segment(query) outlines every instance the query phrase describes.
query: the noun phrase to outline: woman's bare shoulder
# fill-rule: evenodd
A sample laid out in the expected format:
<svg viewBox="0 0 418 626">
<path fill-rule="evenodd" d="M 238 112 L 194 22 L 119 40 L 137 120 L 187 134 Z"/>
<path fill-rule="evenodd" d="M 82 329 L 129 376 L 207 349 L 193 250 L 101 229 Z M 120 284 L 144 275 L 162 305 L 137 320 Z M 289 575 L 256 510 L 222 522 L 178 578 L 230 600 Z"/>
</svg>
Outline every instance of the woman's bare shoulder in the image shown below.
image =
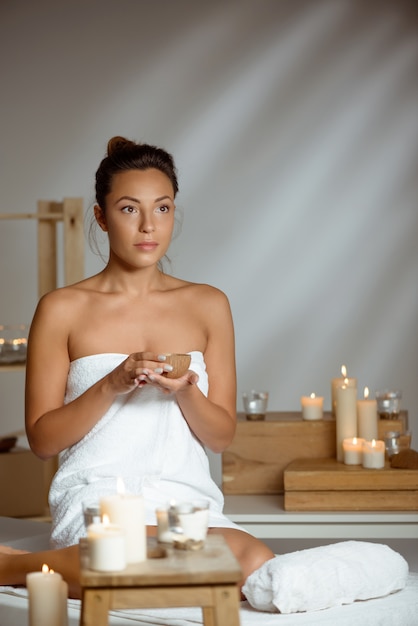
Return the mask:
<svg viewBox="0 0 418 626">
<path fill-rule="evenodd" d="M 199 306 L 218 305 L 222 306 L 229 305 L 228 298 L 224 292 L 218 288 L 209 284 L 190 282 L 176 278 L 173 284 L 173 289 L 178 289 L 184 298 L 192 303 L 193 302 Z"/>
<path fill-rule="evenodd" d="M 226 298 L 226 294 L 218 288 L 209 284 L 193 282 L 173 277 L 170 277 L 171 285 L 170 283 L 170 288 L 175 289 L 182 289 L 190 295 L 195 296 L 196 294 L 208 297 L 217 297 Z"/>
<path fill-rule="evenodd" d="M 82 302 L 87 301 L 95 290 L 94 288 L 95 282 L 93 278 L 89 278 L 74 284 L 58 288 L 46 293 L 40 298 L 37 309 L 42 312 L 45 313 L 49 311 L 53 314 L 57 314 L 58 310 L 66 311 L 71 310 Z"/>
<path fill-rule="evenodd" d="M 177 298 L 178 304 L 182 303 L 183 307 L 190 313 L 193 312 L 207 323 L 211 320 L 211 323 L 218 323 L 232 316 L 231 309 L 229 300 L 227 296 L 221 289 L 206 283 L 196 283 L 184 281 L 179 281 L 178 285 Z"/>
</svg>

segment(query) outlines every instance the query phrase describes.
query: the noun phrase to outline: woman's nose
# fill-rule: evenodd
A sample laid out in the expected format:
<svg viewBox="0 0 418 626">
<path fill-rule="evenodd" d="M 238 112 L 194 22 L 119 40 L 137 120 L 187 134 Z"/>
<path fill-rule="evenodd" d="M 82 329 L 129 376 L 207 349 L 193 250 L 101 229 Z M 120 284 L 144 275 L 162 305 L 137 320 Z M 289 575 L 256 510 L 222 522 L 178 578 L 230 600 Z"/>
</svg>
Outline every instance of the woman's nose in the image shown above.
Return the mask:
<svg viewBox="0 0 418 626">
<path fill-rule="evenodd" d="M 155 229 L 153 221 L 151 217 L 151 216 L 144 215 L 140 223 L 139 228 L 141 232 L 150 233 L 148 232 L 153 232 Z"/>
</svg>

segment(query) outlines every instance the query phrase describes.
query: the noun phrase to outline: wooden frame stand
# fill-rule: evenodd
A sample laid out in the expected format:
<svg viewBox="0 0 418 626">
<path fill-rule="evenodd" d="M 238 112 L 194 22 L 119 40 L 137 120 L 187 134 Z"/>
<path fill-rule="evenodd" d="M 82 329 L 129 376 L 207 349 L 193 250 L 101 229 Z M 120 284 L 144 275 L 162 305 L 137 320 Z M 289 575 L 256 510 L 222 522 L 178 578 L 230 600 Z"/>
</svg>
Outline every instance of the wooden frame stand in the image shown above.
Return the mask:
<svg viewBox="0 0 418 626">
<path fill-rule="evenodd" d="M 64 284 L 68 285 L 84 279 L 84 239 L 83 216 L 83 198 L 64 198 L 62 202 L 50 201 L 38 201 L 36 213 L 0 213 L 0 220 L 37 220 L 37 254 L 38 276 L 38 298 L 58 287 L 57 273 L 58 255 L 57 238 L 58 240 L 57 223 L 63 223 L 63 234 L 64 244 L 63 254 Z M 45 502 L 46 504 L 50 483 L 57 468 L 57 459 L 53 458 L 44 463 L 44 480 Z M 25 363 L 0 364 L 0 371 L 20 371 L 25 369 Z"/>
</svg>

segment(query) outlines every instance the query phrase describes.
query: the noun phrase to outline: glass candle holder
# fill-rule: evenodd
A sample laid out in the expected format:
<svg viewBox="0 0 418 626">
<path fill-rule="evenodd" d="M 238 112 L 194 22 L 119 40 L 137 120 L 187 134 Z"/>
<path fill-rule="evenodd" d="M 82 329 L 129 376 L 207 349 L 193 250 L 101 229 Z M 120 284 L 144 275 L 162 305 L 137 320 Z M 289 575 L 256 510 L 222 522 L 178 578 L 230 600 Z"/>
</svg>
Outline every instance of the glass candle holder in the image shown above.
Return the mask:
<svg viewBox="0 0 418 626">
<path fill-rule="evenodd" d="M 247 420 L 257 421 L 264 420 L 267 410 L 269 394 L 268 392 L 264 391 L 251 390 L 251 391 L 243 393 L 243 399 L 244 411 L 245 411 Z"/>
<path fill-rule="evenodd" d="M 168 510 L 168 523 L 174 547 L 187 550 L 191 549 L 194 550 L 202 548 L 207 534 L 209 518 L 209 501 L 205 499 L 199 499 L 182 502 L 172 502 Z"/>
<path fill-rule="evenodd" d="M 385 443 L 386 458 L 390 459 L 399 452 L 400 448 L 400 438 L 401 434 L 400 431 L 388 431 L 385 435 L 384 439 Z"/>
<path fill-rule="evenodd" d="M 377 409 L 379 417 L 382 419 L 399 419 L 402 394 L 401 390 L 383 390 L 376 392 Z"/>
<path fill-rule="evenodd" d="M 88 525 L 95 524 L 100 524 L 102 521 L 101 511 L 99 502 L 95 500 L 86 500 L 82 502 L 82 507 L 85 527 L 87 531 Z"/>
</svg>

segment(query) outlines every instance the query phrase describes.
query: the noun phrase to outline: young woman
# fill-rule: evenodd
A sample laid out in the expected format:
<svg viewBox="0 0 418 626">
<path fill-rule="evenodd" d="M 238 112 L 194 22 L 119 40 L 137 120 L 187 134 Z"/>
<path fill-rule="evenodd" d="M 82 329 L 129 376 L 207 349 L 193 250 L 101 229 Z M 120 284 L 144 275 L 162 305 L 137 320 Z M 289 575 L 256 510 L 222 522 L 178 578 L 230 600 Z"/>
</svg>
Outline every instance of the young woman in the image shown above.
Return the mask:
<svg viewBox="0 0 418 626">
<path fill-rule="evenodd" d="M 235 431 L 236 389 L 233 324 L 227 296 L 212 286 L 187 282 L 163 273 L 160 264 L 169 247 L 173 231 L 178 183 L 173 157 L 160 148 L 115 137 L 109 141 L 108 150 L 97 171 L 95 217 L 100 228 L 108 234 L 109 259 L 102 272 L 76 284 L 53 291 L 40 300 L 31 327 L 28 347 L 26 397 L 26 428 L 32 451 L 45 460 L 59 453 L 61 462 L 50 489 L 53 549 L 47 553 L 20 554 L 3 552 L 0 556 L 0 584 L 24 584 L 26 572 L 41 568 L 43 561 L 67 578 L 74 596 L 78 593 L 78 539 L 85 534 L 81 502 L 116 492 L 116 479 L 122 477 L 127 491 L 144 495 L 148 535 L 156 534 L 155 509 L 173 499 L 207 498 L 210 502 L 210 533 L 222 533 L 241 565 L 244 579 L 274 555 L 269 548 L 223 516 L 223 496 L 211 478 L 205 447 L 220 453 L 231 443 Z M 179 379 L 166 378 L 165 353 L 191 353 L 190 370 Z"/>
</svg>

